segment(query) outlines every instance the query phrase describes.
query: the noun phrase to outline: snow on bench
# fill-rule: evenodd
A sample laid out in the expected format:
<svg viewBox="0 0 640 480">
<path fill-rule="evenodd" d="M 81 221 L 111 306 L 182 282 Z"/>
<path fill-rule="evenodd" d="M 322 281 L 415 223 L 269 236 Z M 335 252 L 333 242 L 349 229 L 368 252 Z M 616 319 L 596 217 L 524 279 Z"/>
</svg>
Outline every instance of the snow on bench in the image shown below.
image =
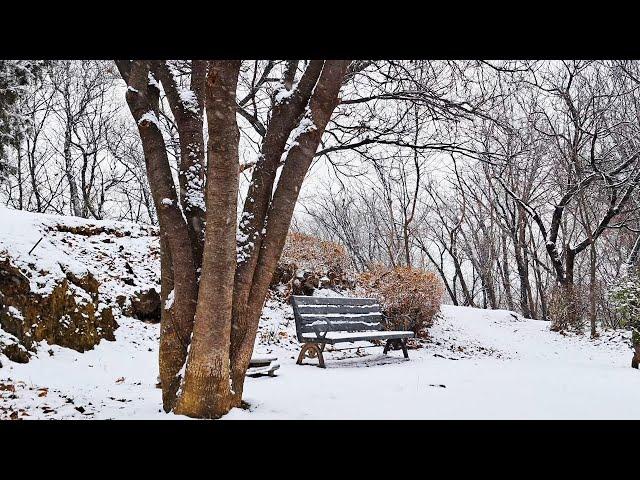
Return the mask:
<svg viewBox="0 0 640 480">
<path fill-rule="evenodd" d="M 405 358 L 409 358 L 405 339 L 414 337 L 414 333 L 410 331 L 382 331 L 384 318 L 379 305 L 375 299 L 367 298 L 339 297 L 322 297 L 292 296 L 292 303 L 296 325 L 297 338 L 303 345 L 296 364 L 302 364 L 304 358 L 318 358 L 320 367 L 325 368 L 323 353 L 325 345 L 346 342 L 353 343 L 359 341 L 386 340 L 384 355 L 393 344 L 401 346 Z"/>
<path fill-rule="evenodd" d="M 409 331 L 405 332 L 390 331 L 386 332 L 358 332 L 355 334 L 352 332 L 337 332 L 333 331 L 327 333 L 325 337 L 326 343 L 332 344 L 341 341 L 356 342 L 354 341 L 378 340 L 400 338 L 412 338 L 415 334 Z M 302 338 L 307 341 L 313 341 L 317 339 L 316 334 L 303 334 Z"/>
</svg>

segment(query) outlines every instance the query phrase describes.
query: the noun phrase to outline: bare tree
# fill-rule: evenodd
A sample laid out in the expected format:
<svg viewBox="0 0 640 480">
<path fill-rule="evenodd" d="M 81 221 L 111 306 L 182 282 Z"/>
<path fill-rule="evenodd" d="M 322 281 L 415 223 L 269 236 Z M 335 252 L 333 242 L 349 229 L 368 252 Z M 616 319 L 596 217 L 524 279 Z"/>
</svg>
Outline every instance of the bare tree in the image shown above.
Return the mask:
<svg viewBox="0 0 640 480">
<path fill-rule="evenodd" d="M 282 74 L 281 84 L 273 98 L 270 121 L 265 131 L 240 220 L 236 247 L 236 201 L 238 194 L 239 152 L 239 130 L 236 118 L 238 103 L 236 93 L 241 67 L 241 61 L 208 61 L 203 101 L 197 100 L 196 105 L 205 105 L 209 133 L 205 198 L 206 214 L 202 267 L 198 277 L 196 254 L 172 177 L 163 136 L 158 119 L 160 92 L 156 79 L 164 67 L 157 61 L 117 61 L 118 67 L 128 86 L 126 98 L 142 139 L 149 181 L 160 224 L 162 244 L 163 312 L 161 331 L 160 373 L 165 409 L 197 417 L 218 417 L 241 403 L 245 371 L 249 364 L 263 302 L 284 243 L 300 188 L 338 99 L 338 94 L 350 61 L 310 61 L 296 83 L 298 61 L 288 62 Z M 189 94 L 180 96 L 183 106 L 188 98 L 198 97 L 198 91 L 191 88 Z M 276 177 L 284 154 L 284 163 L 276 184 Z M 179 132 L 187 127 L 177 124 Z"/>
</svg>

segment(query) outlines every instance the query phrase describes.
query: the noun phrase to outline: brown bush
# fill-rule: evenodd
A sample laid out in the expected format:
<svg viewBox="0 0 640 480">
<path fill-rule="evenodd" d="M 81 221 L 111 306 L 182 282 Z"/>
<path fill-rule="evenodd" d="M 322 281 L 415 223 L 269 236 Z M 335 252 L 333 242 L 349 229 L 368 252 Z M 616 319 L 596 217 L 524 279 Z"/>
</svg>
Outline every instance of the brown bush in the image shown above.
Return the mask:
<svg viewBox="0 0 640 480">
<path fill-rule="evenodd" d="M 588 299 L 584 298 L 581 294 L 587 288 L 580 288 L 574 285 L 556 285 L 552 290 L 549 302 L 549 315 L 552 320 L 550 330 L 558 332 L 562 332 L 571 330 L 577 333 L 582 333 L 585 326 L 585 318 Z"/>
<path fill-rule="evenodd" d="M 354 287 L 354 280 L 351 275 L 350 262 L 345 249 L 342 245 L 333 242 L 321 240 L 312 236 L 293 232 L 288 234 L 282 254 L 272 280 L 272 287 L 279 285 L 285 285 L 285 297 L 292 295 L 312 295 L 315 288 L 331 288 L 339 290 Z"/>
<path fill-rule="evenodd" d="M 366 296 L 376 298 L 380 301 L 387 323 L 387 330 L 411 330 L 418 336 L 426 336 L 426 329 L 433 324 L 435 316 L 439 311 L 444 289 L 443 285 L 439 278 L 432 272 L 410 267 L 399 267 L 392 269 L 376 264 L 371 270 L 359 275 L 358 280 Z"/>
</svg>

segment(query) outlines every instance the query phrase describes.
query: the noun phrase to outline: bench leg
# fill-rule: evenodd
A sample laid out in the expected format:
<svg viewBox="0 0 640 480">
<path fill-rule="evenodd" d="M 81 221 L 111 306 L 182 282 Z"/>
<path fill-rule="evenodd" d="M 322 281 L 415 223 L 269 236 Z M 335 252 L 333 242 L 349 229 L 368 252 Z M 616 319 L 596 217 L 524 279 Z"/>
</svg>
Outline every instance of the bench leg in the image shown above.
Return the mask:
<svg viewBox="0 0 640 480">
<path fill-rule="evenodd" d="M 400 339 L 399 342 L 401 346 L 405 360 L 409 358 L 406 343 L 406 339 Z"/>
<path fill-rule="evenodd" d="M 401 348 L 403 352 L 404 358 L 408 359 L 408 351 L 406 345 L 406 339 L 388 339 L 384 348 L 383 353 L 383 354 L 387 354 L 392 344 L 400 347 Z"/>
<path fill-rule="evenodd" d="M 304 358 L 318 358 L 320 368 L 325 368 L 325 365 L 322 351 L 323 352 L 325 345 L 326 344 L 304 343 L 301 350 L 296 363 L 300 366 L 303 362 Z"/>
</svg>

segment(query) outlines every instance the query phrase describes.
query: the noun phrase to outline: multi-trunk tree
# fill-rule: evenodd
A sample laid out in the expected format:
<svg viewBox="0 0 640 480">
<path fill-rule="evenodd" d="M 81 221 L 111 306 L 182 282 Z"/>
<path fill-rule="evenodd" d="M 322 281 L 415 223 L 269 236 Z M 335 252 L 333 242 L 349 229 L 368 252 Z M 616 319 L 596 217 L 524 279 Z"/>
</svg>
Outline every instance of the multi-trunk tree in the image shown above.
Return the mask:
<svg viewBox="0 0 640 480">
<path fill-rule="evenodd" d="M 279 85 L 271 99 L 269 121 L 261 133 L 262 139 L 238 224 L 239 132 L 236 114 L 251 115 L 242 109 L 236 93 L 241 66 L 241 61 L 191 61 L 189 87 L 182 86 L 168 61 L 117 61 L 118 68 L 127 85 L 126 99 L 141 136 L 151 192 L 157 212 L 161 235 L 162 311 L 159 364 L 164 410 L 196 417 L 218 417 L 241 404 L 245 374 L 250 361 L 262 308 L 271 278 L 282 250 L 302 183 L 313 159 L 326 126 L 339 100 L 339 91 L 349 72 L 350 61 L 313 60 L 304 65 L 298 61 L 286 61 Z M 180 192 L 176 191 L 165 142 L 159 121 L 161 89 L 165 94 L 175 120 L 180 146 L 179 178 Z M 205 120 L 208 138 L 206 150 L 203 129 Z"/>
</svg>

